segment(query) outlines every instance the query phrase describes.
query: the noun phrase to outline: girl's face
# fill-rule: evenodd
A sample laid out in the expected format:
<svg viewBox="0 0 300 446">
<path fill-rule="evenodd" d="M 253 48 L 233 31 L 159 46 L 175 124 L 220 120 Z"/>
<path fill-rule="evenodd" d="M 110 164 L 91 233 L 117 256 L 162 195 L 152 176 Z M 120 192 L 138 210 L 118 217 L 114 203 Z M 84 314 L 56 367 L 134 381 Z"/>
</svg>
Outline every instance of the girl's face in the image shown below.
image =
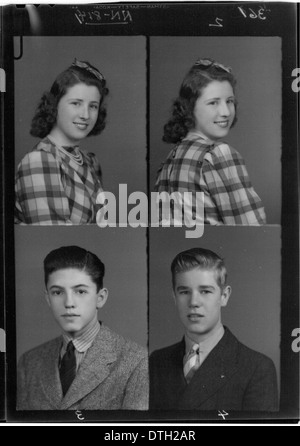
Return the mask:
<svg viewBox="0 0 300 446">
<path fill-rule="evenodd" d="M 205 136 L 214 141 L 221 139 L 227 135 L 235 117 L 235 99 L 232 87 L 228 81 L 211 81 L 202 91 L 202 93 L 195 103 L 194 113 L 195 121 L 195 129 L 201 132 Z"/>
<path fill-rule="evenodd" d="M 108 292 L 104 287 L 97 292 L 97 286 L 92 280 L 89 274 L 83 270 L 75 268 L 68 268 L 55 271 L 49 276 L 46 290 L 46 299 L 56 321 L 64 332 L 74 338 L 78 337 L 86 331 L 91 324 L 96 322 L 98 309 L 102 308 L 105 304 L 108 296 Z"/>
<path fill-rule="evenodd" d="M 59 101 L 57 109 L 57 118 L 54 126 L 50 133 L 60 145 L 64 145 L 68 146 L 77 144 L 91 132 L 95 125 L 97 120 L 100 102 L 100 92 L 96 86 L 89 86 L 83 83 L 78 83 L 68 89 L 65 95 Z"/>
</svg>

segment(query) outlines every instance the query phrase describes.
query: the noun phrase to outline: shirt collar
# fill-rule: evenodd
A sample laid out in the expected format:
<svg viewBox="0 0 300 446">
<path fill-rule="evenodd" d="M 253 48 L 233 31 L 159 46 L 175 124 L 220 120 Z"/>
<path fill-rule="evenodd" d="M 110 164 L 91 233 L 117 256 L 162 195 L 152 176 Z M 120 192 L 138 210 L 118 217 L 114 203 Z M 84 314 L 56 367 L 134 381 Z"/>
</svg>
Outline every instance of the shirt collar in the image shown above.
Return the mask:
<svg viewBox="0 0 300 446">
<path fill-rule="evenodd" d="M 206 136 L 201 132 L 198 130 L 194 130 L 196 129 L 189 131 L 185 138 L 186 139 L 198 139 L 200 138 L 204 140 L 205 144 L 214 144 L 214 141 L 213 141 Z"/>
<path fill-rule="evenodd" d="M 194 341 L 186 334 L 185 337 L 186 350 L 186 354 L 189 354 L 195 345 L 199 345 L 199 347 L 201 352 L 206 354 L 210 353 L 213 349 L 219 342 L 222 338 L 225 332 L 223 325 L 221 325 L 218 330 L 205 340 L 202 342 L 198 344 Z"/>
<path fill-rule="evenodd" d="M 95 339 L 100 329 L 100 324 L 97 319 L 96 317 L 94 321 L 81 336 L 75 339 L 72 339 L 68 334 L 64 333 L 63 336 L 63 350 L 66 350 L 67 346 L 70 341 L 72 341 L 77 351 L 83 353 L 87 351 L 91 346 Z"/>
</svg>

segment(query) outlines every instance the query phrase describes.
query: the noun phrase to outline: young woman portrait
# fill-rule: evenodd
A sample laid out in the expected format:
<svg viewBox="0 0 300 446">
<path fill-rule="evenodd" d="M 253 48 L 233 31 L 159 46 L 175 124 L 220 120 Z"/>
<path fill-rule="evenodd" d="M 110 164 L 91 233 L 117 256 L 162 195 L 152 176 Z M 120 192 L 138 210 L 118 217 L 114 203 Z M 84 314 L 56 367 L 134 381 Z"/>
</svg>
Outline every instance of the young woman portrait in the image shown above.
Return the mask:
<svg viewBox="0 0 300 446">
<path fill-rule="evenodd" d="M 204 222 L 213 225 L 250 225 L 281 224 L 281 96 L 281 43 L 279 38 L 227 37 L 182 37 L 151 37 L 150 44 L 150 182 L 153 191 L 170 193 L 201 192 L 204 202 Z"/>
<path fill-rule="evenodd" d="M 95 222 L 97 194 L 102 191 L 101 170 L 98 160 L 94 153 L 86 153 L 82 147 L 84 141 L 87 137 L 100 134 L 105 126 L 106 116 L 105 99 L 109 91 L 106 84 L 106 80 L 99 70 L 88 62 L 75 59 L 71 66 L 58 75 L 49 91 L 43 94 L 31 124 L 31 135 L 40 139 L 33 150 L 25 155 L 19 164 L 16 176 L 15 190 L 16 194 L 15 211 L 15 223 L 40 225 L 89 224 Z"/>
</svg>

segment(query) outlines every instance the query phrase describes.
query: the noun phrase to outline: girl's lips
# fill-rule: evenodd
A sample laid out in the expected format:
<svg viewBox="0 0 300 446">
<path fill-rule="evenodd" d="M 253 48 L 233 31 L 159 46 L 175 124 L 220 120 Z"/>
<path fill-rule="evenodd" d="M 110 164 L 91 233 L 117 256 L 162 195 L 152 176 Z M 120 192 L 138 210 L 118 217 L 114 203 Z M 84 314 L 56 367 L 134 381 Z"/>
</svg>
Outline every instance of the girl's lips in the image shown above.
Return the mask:
<svg viewBox="0 0 300 446">
<path fill-rule="evenodd" d="M 228 120 L 226 121 L 216 121 L 215 123 L 220 126 L 220 127 L 225 128 L 229 126 L 229 122 Z"/>
<path fill-rule="evenodd" d="M 74 125 L 79 129 L 82 130 L 86 130 L 88 126 L 88 124 L 82 123 L 76 123 L 75 121 Z"/>
</svg>

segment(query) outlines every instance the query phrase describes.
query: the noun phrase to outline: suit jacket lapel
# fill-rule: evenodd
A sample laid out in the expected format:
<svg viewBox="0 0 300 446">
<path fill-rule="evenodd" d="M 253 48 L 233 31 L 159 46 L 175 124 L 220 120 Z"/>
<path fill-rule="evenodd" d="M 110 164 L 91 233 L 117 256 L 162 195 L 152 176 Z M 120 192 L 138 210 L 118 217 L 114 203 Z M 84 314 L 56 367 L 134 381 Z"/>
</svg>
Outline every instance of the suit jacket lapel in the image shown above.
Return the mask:
<svg viewBox="0 0 300 446">
<path fill-rule="evenodd" d="M 179 402 L 180 409 L 196 409 L 228 382 L 228 381 L 237 370 L 236 362 L 238 342 L 227 328 L 224 335 L 219 343 L 210 353 L 194 376 Z"/>
<path fill-rule="evenodd" d="M 94 342 L 88 351 L 72 384 L 61 404 L 61 409 L 66 410 L 87 395 L 106 379 L 110 372 L 110 367 L 117 359 L 117 354 L 114 350 L 113 338 L 112 338 L 110 330 L 102 326 Z"/>
<path fill-rule="evenodd" d="M 42 390 L 43 388 L 44 397 L 48 399 L 51 405 L 55 409 L 59 409 L 60 407 L 62 396 L 62 392 L 59 374 L 58 365 L 60 350 L 62 343 L 62 338 L 60 337 L 53 340 L 53 342 L 47 351 L 45 351 L 45 357 L 43 358 L 42 367 L 40 373 Z"/>
</svg>

